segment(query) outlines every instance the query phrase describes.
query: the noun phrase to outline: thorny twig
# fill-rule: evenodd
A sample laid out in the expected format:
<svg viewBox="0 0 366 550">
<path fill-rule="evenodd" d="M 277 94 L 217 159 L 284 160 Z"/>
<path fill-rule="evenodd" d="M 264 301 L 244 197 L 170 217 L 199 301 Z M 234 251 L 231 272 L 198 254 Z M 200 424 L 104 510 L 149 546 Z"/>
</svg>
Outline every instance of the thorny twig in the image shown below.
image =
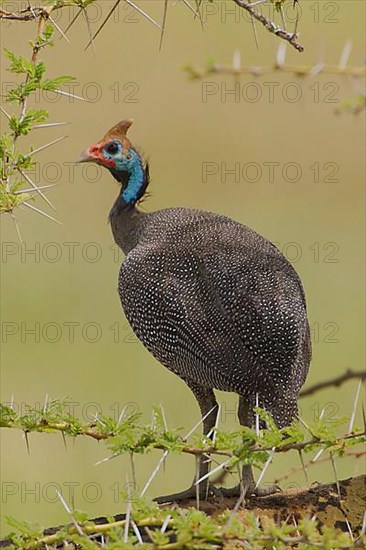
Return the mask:
<svg viewBox="0 0 366 550">
<path fill-rule="evenodd" d="M 366 380 L 366 371 L 355 371 L 348 369 L 345 373 L 335 378 L 318 383 L 305 389 L 300 393 L 300 397 L 311 395 L 315 393 L 320 390 L 330 387 L 338 387 L 347 381 L 353 379 Z"/>
<path fill-rule="evenodd" d="M 297 77 L 304 77 L 308 76 L 313 77 L 323 74 L 338 76 L 349 76 L 355 78 L 364 78 L 366 75 L 366 66 L 347 66 L 343 67 L 339 65 L 332 65 L 324 63 L 317 63 L 314 65 L 296 65 L 275 61 L 272 65 L 266 66 L 242 66 L 238 63 L 239 55 L 235 50 L 232 65 L 223 65 L 219 63 L 211 63 L 208 68 L 200 70 L 188 65 L 185 70 L 192 79 L 201 79 L 213 74 L 241 76 L 247 75 L 257 77 L 265 76 L 270 74 L 283 73 L 291 74 Z"/>
<path fill-rule="evenodd" d="M 32 18 L 38 17 L 38 39 L 34 42 L 32 50 L 31 63 L 35 65 L 39 52 L 43 46 L 41 39 L 43 35 L 46 23 L 54 7 L 36 9 L 30 6 L 26 9 L 19 13 L 30 11 Z M 23 171 L 19 170 L 17 171 L 25 178 L 47 203 L 51 208 L 55 209 L 51 202 Z M 28 101 L 28 97 L 26 94 L 20 103 L 20 113 L 18 119 L 19 123 L 22 123 L 26 115 Z M 30 208 L 52 220 L 57 221 L 51 216 L 23 201 L 23 205 Z M 4 177 L 5 189 L 8 194 L 10 191 L 10 179 L 8 173 L 4 169 Z M 10 213 L 16 228 L 16 229 L 20 242 L 22 242 L 22 238 L 16 218 L 12 210 Z M 13 154 L 15 152 L 16 144 L 20 134 L 14 131 L 12 145 Z M 0 8 L 0 18 L 5 18 L 9 14 Z M 24 83 L 24 87 L 26 87 L 30 80 L 30 75 L 27 73 Z"/>
<path fill-rule="evenodd" d="M 265 27 L 267 31 L 288 43 L 301 53 L 304 49 L 303 45 L 298 42 L 297 29 L 292 33 L 281 27 L 261 13 L 259 6 L 246 0 L 232 0 L 238 7 L 246 11 L 250 14 L 252 22 L 255 19 Z M 19 21 L 31 21 L 38 18 L 44 18 L 49 16 L 48 8 L 44 7 L 32 7 L 30 4 L 28 7 L 15 12 L 5 10 L 0 7 L 0 19 Z M 59 0 L 51 9 L 56 10 L 71 6 L 78 6 L 77 2 L 71 3 L 64 0 Z M 138 4 L 134 4 L 131 0 L 124 0 L 128 5 L 132 6 L 150 20 L 154 25 L 159 26 L 155 21 L 138 6 Z M 196 16 L 200 16 L 199 8 L 201 4 L 197 4 L 197 10 L 194 10 L 188 2 L 184 2 Z M 119 2 L 118 0 L 112 8 L 111 13 L 118 6 Z M 165 13 L 167 1 L 164 0 L 165 4 Z M 109 19 L 111 12 L 106 18 Z M 107 21 L 102 24 L 103 27 Z M 102 29 L 100 28 L 97 33 Z"/>
<path fill-rule="evenodd" d="M 45 418 L 38 422 L 34 422 L 32 428 L 24 428 L 16 421 L 12 421 L 2 426 L 5 428 L 22 429 L 25 433 L 38 432 L 50 432 L 50 431 L 67 433 L 71 431 L 73 436 L 87 436 L 98 441 L 103 440 L 107 440 L 116 437 L 116 434 L 112 432 L 100 431 L 94 426 L 86 425 L 74 426 L 68 422 L 50 422 Z M 307 440 L 299 442 L 286 444 L 278 446 L 261 446 L 257 444 L 253 444 L 249 450 L 252 452 L 274 451 L 280 453 L 287 452 L 290 450 L 302 450 L 321 443 L 321 439 L 315 436 Z M 210 444 L 204 445 L 197 447 L 185 444 L 184 439 L 180 448 L 180 452 L 193 455 L 215 454 L 231 458 L 235 456 L 232 450 L 228 449 L 219 449 Z M 366 432 L 357 432 L 355 433 L 348 433 L 337 438 L 331 445 L 342 444 L 348 440 L 363 438 L 366 436 Z M 157 442 L 158 443 L 151 443 L 151 448 L 165 451 L 167 450 L 165 446 Z M 135 452 L 131 448 L 130 452 Z"/>
<path fill-rule="evenodd" d="M 269 32 L 274 34 L 278 37 L 286 41 L 298 51 L 303 53 L 304 46 L 298 42 L 298 38 L 296 30 L 292 33 L 288 32 L 277 25 L 272 21 L 259 12 L 258 8 L 256 6 L 245 0 L 233 0 L 239 7 L 247 11 L 250 15 L 264 26 L 267 30 Z"/>
</svg>

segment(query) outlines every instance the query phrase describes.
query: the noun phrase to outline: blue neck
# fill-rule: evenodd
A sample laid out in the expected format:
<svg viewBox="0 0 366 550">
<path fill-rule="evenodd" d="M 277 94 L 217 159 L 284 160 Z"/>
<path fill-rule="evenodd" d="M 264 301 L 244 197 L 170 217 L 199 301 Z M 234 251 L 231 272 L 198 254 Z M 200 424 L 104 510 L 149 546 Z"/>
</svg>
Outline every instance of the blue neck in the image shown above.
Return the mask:
<svg viewBox="0 0 366 550">
<path fill-rule="evenodd" d="M 138 199 L 140 195 L 142 188 L 144 184 L 144 169 L 140 158 L 137 154 L 128 172 L 128 181 L 127 186 L 122 192 L 122 196 L 126 204 L 135 203 Z"/>
</svg>

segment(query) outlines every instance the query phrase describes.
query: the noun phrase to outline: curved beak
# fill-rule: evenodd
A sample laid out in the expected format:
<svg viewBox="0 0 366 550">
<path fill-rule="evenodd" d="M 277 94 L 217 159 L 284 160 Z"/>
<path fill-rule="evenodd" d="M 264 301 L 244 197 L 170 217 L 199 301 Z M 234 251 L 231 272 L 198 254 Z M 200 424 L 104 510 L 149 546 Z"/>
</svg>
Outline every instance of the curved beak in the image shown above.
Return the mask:
<svg viewBox="0 0 366 550">
<path fill-rule="evenodd" d="M 95 162 L 98 160 L 97 156 L 93 154 L 90 149 L 83 150 L 79 157 L 77 161 L 77 162 L 81 163 L 86 162 Z"/>
</svg>

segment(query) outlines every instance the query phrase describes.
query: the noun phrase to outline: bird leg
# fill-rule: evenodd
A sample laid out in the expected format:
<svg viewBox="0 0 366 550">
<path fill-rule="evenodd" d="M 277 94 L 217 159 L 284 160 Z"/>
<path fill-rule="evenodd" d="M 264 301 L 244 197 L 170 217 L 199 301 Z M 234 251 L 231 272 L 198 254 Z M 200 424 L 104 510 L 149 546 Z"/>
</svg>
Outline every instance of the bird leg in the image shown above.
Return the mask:
<svg viewBox="0 0 366 550">
<path fill-rule="evenodd" d="M 197 489 L 196 481 L 208 474 L 209 470 L 209 461 L 204 456 L 200 455 L 198 459 L 198 465 L 195 477 L 191 485 L 187 490 L 174 494 L 158 497 L 153 500 L 159 503 L 176 502 L 196 498 L 198 493 L 200 500 L 207 500 L 208 493 L 215 493 L 213 486 L 208 481 L 208 477 L 199 483 Z M 204 386 L 199 385 L 192 381 L 184 379 L 195 396 L 199 405 L 203 421 L 203 434 L 208 435 L 215 425 L 218 409 L 218 405 L 213 390 Z"/>
<path fill-rule="evenodd" d="M 281 491 L 278 485 L 269 485 L 266 487 L 257 487 L 254 478 L 251 465 L 244 465 L 242 469 L 242 478 L 239 484 L 231 488 L 216 488 L 206 479 L 199 483 L 198 492 L 200 500 L 207 500 L 208 496 L 217 496 L 221 498 L 225 497 L 229 498 L 249 495 L 264 496 L 268 495 Z M 204 435 L 208 435 L 215 425 L 218 407 L 213 390 L 197 384 L 193 382 L 185 380 L 185 381 L 194 394 L 200 407 L 203 420 L 203 431 Z M 196 481 L 209 473 L 209 460 L 207 460 L 201 455 L 199 458 L 199 462 L 196 475 L 191 485 L 187 490 L 177 493 L 155 498 L 154 500 L 159 503 L 177 502 L 197 498 L 197 488 Z M 244 398 L 240 395 L 239 400 L 238 417 L 241 425 L 251 427 L 253 423 L 253 414 Z"/>
<path fill-rule="evenodd" d="M 258 487 L 255 482 L 251 465 L 244 465 L 242 469 L 242 478 L 240 484 L 234 487 L 228 489 L 224 488 L 221 489 L 222 495 L 226 497 L 241 496 L 245 497 L 247 495 L 264 496 L 276 493 L 282 491 L 278 485 L 272 484 L 265 487 Z M 253 421 L 253 411 L 249 408 L 247 400 L 243 397 L 239 396 L 238 418 L 241 425 L 244 426 L 252 427 Z"/>
</svg>

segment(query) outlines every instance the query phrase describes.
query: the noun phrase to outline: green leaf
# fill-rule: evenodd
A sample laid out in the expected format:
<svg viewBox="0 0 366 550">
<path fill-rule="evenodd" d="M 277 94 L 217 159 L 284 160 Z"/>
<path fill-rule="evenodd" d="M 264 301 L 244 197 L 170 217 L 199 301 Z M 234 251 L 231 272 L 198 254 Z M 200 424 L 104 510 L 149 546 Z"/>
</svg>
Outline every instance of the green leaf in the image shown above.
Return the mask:
<svg viewBox="0 0 366 550">
<path fill-rule="evenodd" d="M 49 91 L 55 91 L 59 89 L 63 84 L 75 80 L 75 78 L 71 76 L 61 76 L 55 78 L 51 80 L 47 80 L 42 83 L 40 87 L 44 90 Z"/>
<path fill-rule="evenodd" d="M 14 132 L 15 136 L 26 135 L 32 130 L 33 125 L 41 123 L 45 121 L 48 117 L 48 112 L 45 110 L 40 110 L 30 109 L 25 115 L 21 122 L 17 117 L 13 115 L 9 121 L 9 125 L 10 129 Z"/>
<path fill-rule="evenodd" d="M 9 71 L 18 74 L 24 74 L 32 75 L 33 67 L 33 63 L 30 61 L 22 57 L 17 55 L 11 51 L 5 48 L 6 55 L 10 61 L 10 66 Z"/>
<path fill-rule="evenodd" d="M 6 516 L 7 523 L 10 527 L 14 528 L 20 532 L 24 535 L 31 537 L 36 537 L 42 535 L 42 530 L 38 524 L 33 524 L 13 518 L 12 516 Z"/>
<path fill-rule="evenodd" d="M 44 39 L 48 41 L 50 40 L 53 35 L 54 31 L 54 29 L 52 25 L 51 24 L 47 24 L 45 27 L 43 34 Z"/>
<path fill-rule="evenodd" d="M 36 63 L 34 67 L 34 71 L 33 75 L 36 81 L 40 82 L 46 70 L 46 68 L 44 62 L 40 61 L 41 62 Z"/>
<path fill-rule="evenodd" d="M 18 206 L 25 201 L 30 199 L 32 195 L 25 193 L 19 194 L 15 194 L 11 192 L 8 192 L 3 184 L 0 184 L 0 213 L 11 212 Z"/>
<path fill-rule="evenodd" d="M 10 151 L 12 147 L 12 138 L 10 134 L 2 134 L 0 137 L 0 157 L 5 157 Z"/>
<path fill-rule="evenodd" d="M 31 79 L 26 83 L 21 84 L 13 88 L 6 94 L 5 98 L 7 102 L 15 102 L 22 103 L 26 97 L 27 97 L 38 88 L 37 83 L 34 79 Z"/>
<path fill-rule="evenodd" d="M 5 405 L 0 403 L 0 427 L 8 427 L 15 420 L 17 415 L 16 414 L 15 410 Z M 0 197 L 1 195 L 1 190 L 0 192 Z"/>
</svg>

